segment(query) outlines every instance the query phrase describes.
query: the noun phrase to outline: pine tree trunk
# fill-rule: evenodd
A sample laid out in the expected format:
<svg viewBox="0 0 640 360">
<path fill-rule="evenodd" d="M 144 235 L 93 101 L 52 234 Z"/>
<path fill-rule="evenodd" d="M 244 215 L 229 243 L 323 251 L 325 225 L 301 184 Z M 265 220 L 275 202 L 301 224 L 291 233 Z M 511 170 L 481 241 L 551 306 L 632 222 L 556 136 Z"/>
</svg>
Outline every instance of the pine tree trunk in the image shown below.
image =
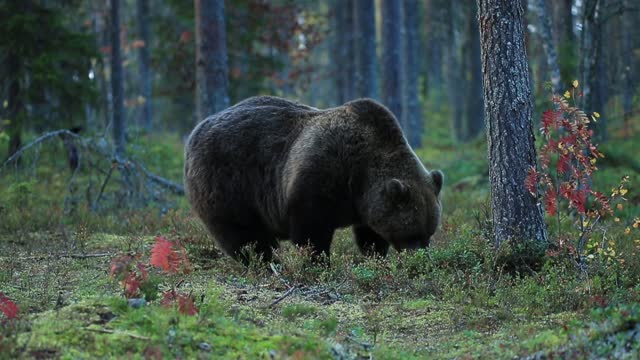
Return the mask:
<svg viewBox="0 0 640 360">
<path fill-rule="evenodd" d="M 228 107 L 230 102 L 228 92 L 228 59 L 227 55 L 224 4 L 224 0 L 195 0 L 196 52 L 196 107 L 199 121 Z"/>
<path fill-rule="evenodd" d="M 400 122 L 402 118 L 401 84 L 402 74 L 402 53 L 401 49 L 402 43 L 401 29 L 402 25 L 401 14 L 401 2 L 396 0 L 382 0 L 382 43 L 383 47 L 382 52 L 382 101 Z M 406 124 L 401 124 L 406 136 L 407 132 Z"/>
<path fill-rule="evenodd" d="M 152 125 L 152 77 L 150 67 L 150 43 L 149 20 L 149 7 L 148 0 L 137 0 L 137 17 L 139 34 L 145 45 L 139 48 L 139 59 L 140 81 L 141 91 L 144 101 L 142 108 L 142 119 L 141 124 L 146 130 L 150 130 Z"/>
<path fill-rule="evenodd" d="M 551 23 L 551 19 L 547 4 L 547 0 L 537 0 L 537 7 L 540 30 L 539 32 L 545 55 L 548 68 L 550 72 L 550 78 L 552 85 L 553 94 L 561 94 L 562 90 L 561 77 L 557 54 L 552 35 Z"/>
<path fill-rule="evenodd" d="M 442 104 L 445 98 L 444 90 L 445 88 L 443 70 L 443 62 L 445 54 L 448 23 L 447 10 L 449 7 L 449 0 L 428 0 L 426 7 L 425 21 L 427 38 L 425 46 L 427 61 L 427 79 L 425 91 L 429 91 L 428 95 L 434 99 L 432 103 L 435 107 L 434 111 L 439 112 Z"/>
<path fill-rule="evenodd" d="M 567 86 L 572 80 L 576 78 L 576 69 L 574 64 L 575 54 L 575 37 L 573 29 L 574 24 L 572 10 L 572 6 L 573 0 L 554 0 L 549 2 L 552 6 L 552 21 L 554 40 L 558 56 L 558 60 L 561 77 L 561 83 Z"/>
<path fill-rule="evenodd" d="M 446 59 L 447 97 L 453 137 L 455 141 L 464 141 L 464 136 L 463 107 L 460 103 L 460 94 L 463 93 L 462 80 L 462 67 L 460 66 L 459 45 L 460 40 L 456 34 L 456 13 L 460 10 L 458 0 L 451 0 L 445 7 L 445 19 L 447 19 L 447 32 L 448 36 L 446 40 L 447 45 L 446 50 Z"/>
<path fill-rule="evenodd" d="M 466 107 L 466 125 L 465 140 L 472 140 L 484 131 L 484 106 L 482 84 L 482 72 L 480 50 L 480 42 L 477 17 L 478 13 L 476 3 L 469 4 L 471 11 L 467 24 L 466 35 L 467 61 L 469 76 L 466 99 L 467 104 Z"/>
<path fill-rule="evenodd" d="M 624 0 L 624 8 L 622 28 L 622 69 L 621 73 L 622 77 L 622 95 L 624 130 L 625 137 L 631 132 L 631 121 L 632 103 L 634 91 L 633 75 L 633 63 L 632 65 L 633 51 L 632 39 L 633 23 L 632 19 L 634 14 L 630 9 L 632 0 Z"/>
<path fill-rule="evenodd" d="M 421 111 L 418 96 L 418 79 L 419 81 L 418 56 L 419 39 L 418 30 L 419 25 L 418 18 L 418 14 L 419 8 L 417 0 L 403 0 L 403 9 L 405 34 L 403 44 L 403 55 L 404 85 L 402 88 L 402 112 L 403 118 L 402 122 L 406 125 L 407 132 L 406 133 L 409 144 L 414 148 L 419 148 L 421 145 L 421 140 L 423 131 Z"/>
<path fill-rule="evenodd" d="M 379 98 L 378 91 L 377 59 L 376 50 L 375 8 L 374 0 L 355 0 L 354 11 L 355 33 L 356 39 L 355 43 L 356 49 L 356 67 L 355 71 L 356 77 L 356 97 Z"/>
<path fill-rule="evenodd" d="M 479 19 L 485 112 L 490 170 L 494 240 L 495 247 L 509 241 L 523 241 L 545 246 L 547 241 L 545 225 L 542 212 L 536 200 L 525 188 L 525 180 L 529 169 L 536 166 L 536 154 L 533 134 L 531 88 L 525 46 L 524 10 L 520 2 L 499 0 L 478 0 Z"/>
<path fill-rule="evenodd" d="M 110 31 L 111 49 L 111 76 L 112 98 L 112 132 L 115 149 L 115 153 L 116 159 L 124 158 L 126 150 L 125 125 L 125 112 L 123 104 L 124 89 L 120 42 L 120 0 L 111 0 L 111 7 L 110 11 L 111 23 Z"/>
</svg>

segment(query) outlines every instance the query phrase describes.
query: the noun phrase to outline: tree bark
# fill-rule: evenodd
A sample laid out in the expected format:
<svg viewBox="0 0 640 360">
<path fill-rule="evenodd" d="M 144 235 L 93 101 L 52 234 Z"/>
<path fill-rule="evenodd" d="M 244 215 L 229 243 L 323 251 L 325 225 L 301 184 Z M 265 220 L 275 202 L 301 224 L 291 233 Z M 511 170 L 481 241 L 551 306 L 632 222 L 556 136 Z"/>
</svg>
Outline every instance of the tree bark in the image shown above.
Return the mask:
<svg viewBox="0 0 640 360">
<path fill-rule="evenodd" d="M 375 99 L 379 98 L 378 91 L 377 59 L 376 50 L 375 8 L 375 4 L 373 0 L 355 0 L 354 11 L 355 33 L 356 39 L 355 43 L 356 51 L 356 72 L 356 97 L 366 97 Z"/>
<path fill-rule="evenodd" d="M 115 153 L 116 159 L 124 158 L 126 152 L 125 125 L 125 112 L 123 104 L 124 89 L 123 82 L 123 75 L 120 44 L 120 0 L 111 0 L 111 7 L 110 11 L 111 23 L 110 31 L 111 49 L 111 76 L 112 98 L 112 107 L 113 111 L 112 118 L 112 132 L 115 149 Z"/>
<path fill-rule="evenodd" d="M 525 47 L 524 9 L 519 1 L 489 0 L 478 0 L 479 19 L 485 112 L 490 170 L 494 243 L 497 247 L 506 242 L 524 241 L 525 243 L 546 246 L 547 240 L 546 229 L 541 209 L 535 197 L 531 196 L 525 188 L 525 182 L 529 169 L 536 166 L 535 140 L 533 132 L 530 76 Z"/>
<path fill-rule="evenodd" d="M 423 130 L 421 108 L 419 103 L 418 92 L 419 69 L 418 58 L 419 38 L 418 29 L 419 25 L 418 16 L 419 8 L 417 0 L 404 0 L 403 4 L 404 31 L 403 52 L 402 57 L 404 61 L 403 66 L 404 75 L 403 80 L 404 85 L 402 88 L 402 112 L 403 118 L 402 123 L 406 124 L 407 131 L 406 136 L 409 143 L 413 148 L 420 148 Z"/>
<path fill-rule="evenodd" d="M 383 102 L 400 122 L 402 118 L 401 84 L 402 74 L 402 50 L 401 52 L 402 40 L 401 30 L 402 24 L 401 14 L 402 8 L 402 3 L 397 0 L 382 0 L 382 36 L 383 40 L 382 59 L 382 98 Z M 401 124 L 406 135 L 407 132 L 406 124 Z"/>
<path fill-rule="evenodd" d="M 540 30 L 539 32 L 545 55 L 548 68 L 550 72 L 550 78 L 552 85 L 553 94 L 561 94 L 562 92 L 561 76 L 557 54 L 552 35 L 551 23 L 551 19 L 547 4 L 547 0 L 537 0 L 537 7 Z"/>
<path fill-rule="evenodd" d="M 224 0 L 194 0 L 195 12 L 196 58 L 196 110 L 199 121 L 228 107 L 230 102 L 228 92 L 228 60 L 226 40 Z"/>
<path fill-rule="evenodd" d="M 144 43 L 144 46 L 140 47 L 139 52 L 139 61 L 140 79 L 141 93 L 144 99 L 144 102 L 142 106 L 142 119 L 141 124 L 146 130 L 150 130 L 152 125 L 152 78 L 150 66 L 150 42 L 149 19 L 149 7 L 148 0 L 137 0 L 137 18 L 139 35 Z"/>
</svg>

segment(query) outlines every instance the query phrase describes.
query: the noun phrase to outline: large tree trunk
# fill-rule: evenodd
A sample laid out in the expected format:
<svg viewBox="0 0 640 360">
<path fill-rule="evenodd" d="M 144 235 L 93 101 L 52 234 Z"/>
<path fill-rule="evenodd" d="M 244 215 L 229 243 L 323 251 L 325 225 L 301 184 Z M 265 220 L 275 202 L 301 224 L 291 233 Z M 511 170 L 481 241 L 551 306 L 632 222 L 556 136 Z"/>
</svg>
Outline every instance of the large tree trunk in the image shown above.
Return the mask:
<svg viewBox="0 0 640 360">
<path fill-rule="evenodd" d="M 466 123 L 465 140 L 471 140 L 477 137 L 484 129 L 484 114 L 483 112 L 484 106 L 482 86 L 482 73 L 480 49 L 480 42 L 477 18 L 477 5 L 473 3 L 469 5 L 471 8 L 471 13 L 467 22 L 466 37 L 467 65 L 464 69 L 468 68 L 469 73 L 466 100 Z"/>
<path fill-rule="evenodd" d="M 537 7 L 540 30 L 539 32 L 545 55 L 547 64 L 550 74 L 550 78 L 552 85 L 553 94 L 561 94 L 562 90 L 561 77 L 557 54 L 552 35 L 551 19 L 547 4 L 547 0 L 537 0 Z"/>
<path fill-rule="evenodd" d="M 228 92 L 228 59 L 227 55 L 224 4 L 224 0 L 195 0 L 196 52 L 196 110 L 199 121 L 228 107 L 230 102 Z"/>
<path fill-rule="evenodd" d="M 401 52 L 402 40 L 401 30 L 402 24 L 401 14 L 402 8 L 402 2 L 395 0 L 382 0 L 382 43 L 383 47 L 382 52 L 382 98 L 383 102 L 396 117 L 400 122 L 402 118 L 402 113 L 401 109 L 402 105 L 401 97 L 402 87 L 401 83 L 402 75 L 402 50 Z M 401 124 L 406 136 L 408 130 L 405 124 Z"/>
<path fill-rule="evenodd" d="M 478 0 L 485 113 L 490 167 L 489 172 L 491 185 L 494 243 L 497 248 L 506 241 L 526 241 L 545 246 L 547 242 L 546 229 L 541 209 L 536 200 L 525 188 L 525 182 L 529 169 L 536 166 L 535 140 L 533 135 L 531 89 L 525 46 L 524 10 L 520 2 L 499 0 Z"/>
<path fill-rule="evenodd" d="M 418 18 L 418 14 L 419 8 L 417 0 L 404 0 L 403 5 L 405 34 L 403 44 L 403 56 L 404 85 L 402 88 L 402 121 L 405 125 L 407 130 L 406 136 L 409 143 L 413 148 L 419 148 L 421 145 L 421 141 L 423 130 L 421 109 L 418 97 L 418 87 L 419 73 L 418 54 L 419 40 L 418 29 L 419 25 Z"/>
<path fill-rule="evenodd" d="M 141 124 L 146 130 L 150 130 L 152 125 L 152 79 L 150 67 L 150 52 L 149 9 L 148 0 L 137 0 L 137 17 L 139 34 L 145 45 L 139 48 L 139 60 L 140 82 L 142 96 L 144 97 L 144 102 L 142 108 L 142 119 Z"/>
<path fill-rule="evenodd" d="M 377 58 L 376 51 L 375 7 L 374 0 L 355 0 L 354 10 L 355 32 L 356 40 L 355 42 L 356 52 L 355 56 L 356 60 L 355 75 L 356 73 L 356 97 L 365 97 L 377 99 L 379 97 L 378 92 Z"/>
<path fill-rule="evenodd" d="M 111 45 L 111 76 L 112 98 L 112 131 L 115 148 L 115 155 L 117 159 L 123 158 L 125 154 L 126 143 L 125 136 L 125 112 L 123 104 L 124 89 L 123 82 L 123 75 L 120 44 L 120 0 L 111 0 L 111 7 L 110 11 L 111 23 L 110 31 Z"/>
</svg>

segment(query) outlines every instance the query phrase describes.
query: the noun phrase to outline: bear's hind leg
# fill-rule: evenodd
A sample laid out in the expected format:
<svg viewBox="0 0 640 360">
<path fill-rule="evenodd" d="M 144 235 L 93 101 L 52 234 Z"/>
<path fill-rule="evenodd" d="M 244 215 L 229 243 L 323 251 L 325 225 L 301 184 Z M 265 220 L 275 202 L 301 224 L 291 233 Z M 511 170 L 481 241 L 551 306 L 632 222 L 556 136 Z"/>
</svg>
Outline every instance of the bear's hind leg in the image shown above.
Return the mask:
<svg viewBox="0 0 640 360">
<path fill-rule="evenodd" d="M 378 255 L 383 257 L 387 255 L 389 247 L 389 243 L 369 227 L 362 225 L 353 225 L 353 232 L 355 240 L 361 252 L 368 256 Z"/>
<path fill-rule="evenodd" d="M 217 243 L 225 253 L 231 256 L 236 260 L 248 265 L 251 259 L 246 252 L 248 246 L 253 246 L 257 255 L 262 257 L 263 262 L 268 262 L 272 261 L 273 255 L 273 249 L 278 248 L 278 243 L 275 237 L 267 229 L 260 226 L 251 226 L 228 222 L 219 222 L 211 227 Z"/>
</svg>

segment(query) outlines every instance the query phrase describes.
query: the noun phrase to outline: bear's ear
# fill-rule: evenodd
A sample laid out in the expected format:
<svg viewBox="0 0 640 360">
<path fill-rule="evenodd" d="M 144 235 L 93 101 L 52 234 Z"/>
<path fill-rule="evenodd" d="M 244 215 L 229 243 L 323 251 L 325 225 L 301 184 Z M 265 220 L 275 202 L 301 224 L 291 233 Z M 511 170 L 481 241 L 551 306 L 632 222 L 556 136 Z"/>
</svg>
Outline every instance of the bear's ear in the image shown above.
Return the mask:
<svg viewBox="0 0 640 360">
<path fill-rule="evenodd" d="M 436 189 L 436 195 L 438 195 L 441 191 L 444 179 L 444 174 L 439 170 L 435 170 L 431 172 L 432 179 Z"/>
<path fill-rule="evenodd" d="M 386 195 L 391 196 L 389 197 L 397 198 L 401 197 L 408 192 L 407 186 L 399 179 L 394 178 L 390 180 L 385 184 L 385 188 L 384 190 Z"/>
</svg>

